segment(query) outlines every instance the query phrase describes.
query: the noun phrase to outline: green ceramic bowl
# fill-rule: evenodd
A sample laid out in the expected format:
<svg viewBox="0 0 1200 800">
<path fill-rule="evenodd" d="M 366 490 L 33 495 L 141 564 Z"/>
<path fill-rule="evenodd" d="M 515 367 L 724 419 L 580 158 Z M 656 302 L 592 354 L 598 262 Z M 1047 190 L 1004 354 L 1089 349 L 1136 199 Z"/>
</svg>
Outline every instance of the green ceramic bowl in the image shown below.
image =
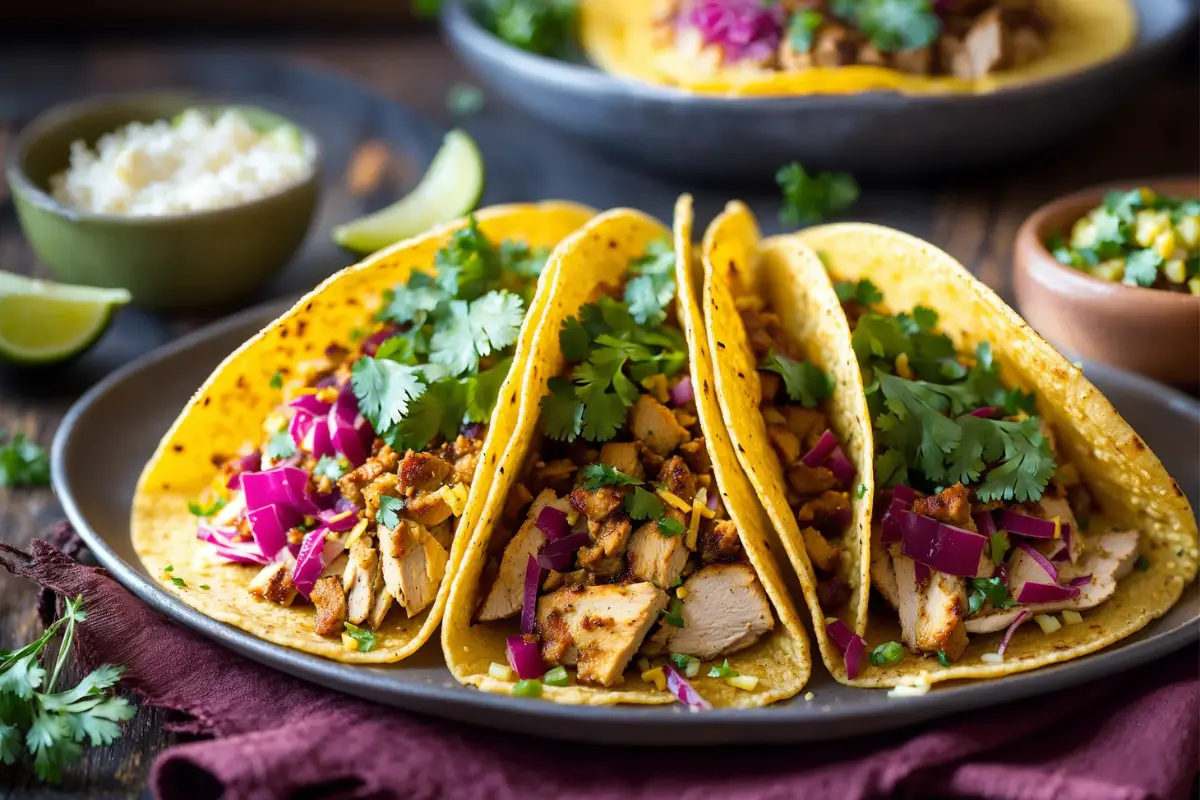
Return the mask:
<svg viewBox="0 0 1200 800">
<path fill-rule="evenodd" d="M 186 92 L 101 98 L 57 106 L 38 117 L 20 133 L 9 152 L 5 169 L 20 223 L 36 254 L 61 279 L 71 283 L 128 289 L 138 304 L 156 308 L 192 309 L 234 304 L 260 288 L 291 259 L 305 237 L 315 212 L 319 192 L 320 154 L 318 142 L 310 132 L 296 125 L 315 155 L 312 172 L 304 180 L 260 199 L 227 208 L 154 217 L 93 213 L 69 208 L 55 201 L 48 191 L 50 177 L 68 167 L 70 143 L 80 138 L 92 146 L 99 137 L 132 121 L 149 122 L 174 116 L 187 108 L 218 109 L 225 105 Z M 256 127 L 266 130 L 294 122 L 260 108 L 238 105 Z"/>
</svg>

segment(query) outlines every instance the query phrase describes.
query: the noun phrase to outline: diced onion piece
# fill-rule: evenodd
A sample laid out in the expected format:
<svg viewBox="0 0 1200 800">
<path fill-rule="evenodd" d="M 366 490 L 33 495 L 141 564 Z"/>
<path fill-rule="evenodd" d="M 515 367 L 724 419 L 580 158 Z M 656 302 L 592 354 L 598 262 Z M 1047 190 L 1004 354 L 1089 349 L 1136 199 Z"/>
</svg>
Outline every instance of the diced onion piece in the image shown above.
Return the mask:
<svg viewBox="0 0 1200 800">
<path fill-rule="evenodd" d="M 910 486 L 899 484 L 893 487 L 893 502 L 898 502 L 902 504 L 907 508 L 911 508 L 912 503 L 917 499 L 916 492 Z"/>
<path fill-rule="evenodd" d="M 998 415 L 1003 409 L 997 406 L 985 406 L 976 409 L 970 412 L 971 416 L 986 418 L 992 418 Z"/>
<path fill-rule="evenodd" d="M 536 560 L 540 567 L 561 572 L 568 570 L 574 563 L 576 553 L 579 548 L 589 544 L 591 538 L 586 531 L 581 531 L 547 543 L 543 547 Z"/>
<path fill-rule="evenodd" d="M 662 691 L 666 691 L 666 677 L 662 667 L 656 667 L 642 671 L 641 676 L 642 680 L 654 684 L 657 690 Z"/>
<path fill-rule="evenodd" d="M 296 556 L 296 562 L 293 568 L 292 581 L 297 591 L 307 599 L 325 566 L 343 548 L 340 542 L 329 542 L 326 538 L 327 528 L 321 526 L 306 534 Z"/>
<path fill-rule="evenodd" d="M 1045 634 L 1049 634 L 1059 630 L 1062 626 L 1060 622 L 1052 615 L 1046 614 L 1039 614 L 1034 616 L 1034 620 L 1039 626 Z"/>
<path fill-rule="evenodd" d="M 506 656 L 509 664 L 521 680 L 539 678 L 546 672 L 537 642 L 523 636 L 509 636 L 506 640 Z"/>
<path fill-rule="evenodd" d="M 1064 609 L 1061 613 L 1063 624 L 1068 626 L 1082 623 L 1083 619 L 1082 615 L 1075 611 L 1070 609 Z"/>
<path fill-rule="evenodd" d="M 1028 617 L 1030 613 L 1028 610 L 1023 610 L 1008 628 L 997 652 L 999 656 L 1003 657 L 1012 636 L 1016 630 Z"/>
<path fill-rule="evenodd" d="M 997 532 L 997 529 L 993 514 L 989 511 L 983 511 L 972 516 L 979 534 L 990 537 L 993 534 Z"/>
<path fill-rule="evenodd" d="M 246 515 L 255 542 L 262 553 L 268 559 L 272 558 L 287 545 L 287 531 L 297 523 L 298 519 L 288 508 L 273 503 L 248 511 Z"/>
<path fill-rule="evenodd" d="M 1000 512 L 999 527 L 1011 533 L 1032 538 L 1055 539 L 1056 524 L 1051 520 L 1046 520 L 1005 509 Z"/>
<path fill-rule="evenodd" d="M 1085 585 L 1091 582 L 1093 575 L 1089 573 L 1075 577 L 1069 581 L 1068 586 L 1073 587 L 1077 587 Z"/>
<path fill-rule="evenodd" d="M 676 495 L 664 489 L 660 488 L 655 491 L 661 499 L 682 512 L 687 513 L 691 511 L 691 505 Z"/>
<path fill-rule="evenodd" d="M 706 502 L 706 507 L 715 515 L 720 502 L 718 494 L 714 491 L 712 494 L 708 495 Z"/>
<path fill-rule="evenodd" d="M 900 511 L 896 513 L 902 532 L 902 553 L 933 569 L 950 575 L 972 577 L 976 576 L 981 555 L 988 543 L 987 537 L 970 531 L 945 524 L 909 511 Z"/>
<path fill-rule="evenodd" d="M 521 634 L 532 634 L 535 628 L 537 597 L 542 578 L 542 570 L 534 556 L 528 558 L 524 583 L 523 602 L 520 626 Z"/>
<path fill-rule="evenodd" d="M 830 429 L 826 429 L 821 435 L 816 444 L 806 453 L 802 456 L 801 461 L 807 466 L 813 468 L 821 466 L 838 445 L 837 439 Z"/>
<path fill-rule="evenodd" d="M 760 680 L 758 676 L 748 675 L 744 674 L 732 677 L 726 679 L 726 683 L 741 690 L 749 692 L 754 690 L 757 686 Z"/>
<path fill-rule="evenodd" d="M 540 512 L 534 525 L 545 534 L 549 541 L 553 542 L 566 536 L 569 532 L 569 526 L 566 512 L 546 505 Z"/>
<path fill-rule="evenodd" d="M 514 673 L 512 668 L 507 665 L 492 662 L 489 666 L 488 673 L 490 677 L 496 680 L 508 682 L 514 679 Z"/>
<path fill-rule="evenodd" d="M 669 396 L 673 405 L 680 406 L 686 405 L 694 401 L 694 391 L 690 375 L 686 374 L 669 389 Z"/>
<path fill-rule="evenodd" d="M 1051 583 L 1058 581 L 1058 571 L 1048 559 L 1027 542 L 1017 542 L 1017 546 L 1021 551 L 1032 559 L 1047 575 Z"/>
<path fill-rule="evenodd" d="M 693 516 L 702 516 L 709 519 L 715 518 L 715 510 L 708 507 L 708 494 L 706 488 L 700 487 L 697 492 L 692 507 L 692 512 Z"/>
<path fill-rule="evenodd" d="M 840 445 L 837 445 L 828 458 L 825 465 L 833 474 L 837 480 L 840 487 L 844 488 L 848 487 L 855 477 L 856 471 L 854 467 L 845 455 Z"/>
<path fill-rule="evenodd" d="M 999 653 L 985 653 L 980 656 L 980 660 L 985 663 L 992 664 L 996 664 L 1003 663 L 1004 659 L 1003 655 Z"/>
<path fill-rule="evenodd" d="M 336 532 L 344 532 L 355 527 L 359 521 L 357 507 L 352 507 L 342 510 L 321 511 L 317 516 L 327 529 Z"/>
<path fill-rule="evenodd" d="M 711 709 L 711 704 L 703 698 L 679 671 L 672 664 L 667 664 L 661 667 L 666 679 L 666 687 L 676 698 L 680 702 L 691 711 L 699 711 Z"/>
<path fill-rule="evenodd" d="M 330 411 L 330 403 L 325 402 L 317 396 L 316 392 L 306 392 L 300 394 L 292 400 L 288 402 L 288 406 L 302 412 L 304 412 L 313 417 L 318 417 L 323 416 Z"/>
<path fill-rule="evenodd" d="M 1054 603 L 1066 601 L 1078 596 L 1080 592 L 1079 587 L 1065 587 L 1054 584 L 1038 583 L 1029 581 L 1023 584 L 1016 599 L 1018 603 L 1023 604 Z"/>
<path fill-rule="evenodd" d="M 859 636 L 852 631 L 838 618 L 828 618 L 826 622 L 826 630 L 828 634 L 842 652 L 848 678 L 853 679 L 857 677 L 866 646 L 866 642 Z"/>
</svg>

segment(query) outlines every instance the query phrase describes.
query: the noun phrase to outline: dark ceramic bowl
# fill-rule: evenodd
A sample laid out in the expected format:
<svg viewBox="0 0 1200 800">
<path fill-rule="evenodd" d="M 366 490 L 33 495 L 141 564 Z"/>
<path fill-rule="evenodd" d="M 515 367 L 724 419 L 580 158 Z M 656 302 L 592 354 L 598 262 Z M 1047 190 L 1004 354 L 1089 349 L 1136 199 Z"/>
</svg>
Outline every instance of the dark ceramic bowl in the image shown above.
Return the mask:
<svg viewBox="0 0 1200 800">
<path fill-rule="evenodd" d="M 1101 204 L 1107 191 L 1145 186 L 1163 195 L 1200 197 L 1200 180 L 1192 178 L 1137 181 L 1092 188 L 1053 201 L 1034 212 L 1019 229 L 1015 243 L 1013 283 L 1019 311 L 1031 325 L 1059 349 L 1145 375 L 1158 381 L 1190 387 L 1200 384 L 1200 296 L 1131 286 L 1101 279 L 1057 262 L 1045 244 L 1052 234 L 1068 234 L 1072 225 L 1086 213 Z"/>
<path fill-rule="evenodd" d="M 232 303 L 251 295 L 284 266 L 300 246 L 311 223 L 319 194 L 320 159 L 318 141 L 306 129 L 296 126 L 316 154 L 310 174 L 301 181 L 259 199 L 226 208 L 152 217 L 83 212 L 61 205 L 48 193 L 49 178 L 68 166 L 70 144 L 80 138 L 89 144 L 132 121 L 148 122 L 171 117 L 190 107 L 215 108 L 223 104 L 185 92 L 101 98 L 58 106 L 42 114 L 21 131 L 8 153 L 6 172 L 20 223 L 36 254 L 61 280 L 80 284 L 128 289 L 138 304 L 156 308 L 204 308 Z M 262 108 L 238 106 L 256 127 L 265 130 L 293 122 Z"/>
<path fill-rule="evenodd" d="M 586 64 L 535 55 L 509 45 L 482 28 L 469 13 L 470 0 L 445 0 L 442 19 L 449 42 L 469 68 L 497 94 L 540 121 L 612 155 L 620 156 L 650 170 L 684 179 L 729 182 L 769 181 L 780 166 L 796 159 L 809 168 L 849 170 L 861 176 L 923 176 L 985 166 L 1030 153 L 1086 127 L 1148 81 L 1187 34 L 1196 16 L 1190 0 L 1130 0 L 1137 11 L 1139 30 L 1135 46 L 1120 56 L 1083 72 L 980 95 L 913 96 L 886 92 L 778 97 L 738 97 L 709 96 L 617 78 Z"/>
</svg>

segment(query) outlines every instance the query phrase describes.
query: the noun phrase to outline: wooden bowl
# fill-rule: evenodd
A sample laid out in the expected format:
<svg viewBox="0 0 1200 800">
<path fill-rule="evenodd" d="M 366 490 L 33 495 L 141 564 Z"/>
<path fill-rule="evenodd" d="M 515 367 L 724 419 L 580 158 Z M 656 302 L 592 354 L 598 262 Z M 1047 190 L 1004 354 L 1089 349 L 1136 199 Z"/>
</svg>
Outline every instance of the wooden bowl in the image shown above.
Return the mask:
<svg viewBox="0 0 1200 800">
<path fill-rule="evenodd" d="M 1038 209 L 1020 226 L 1014 247 L 1014 288 L 1019 310 L 1029 324 L 1060 349 L 1085 358 L 1102 361 L 1165 383 L 1191 387 L 1200 386 L 1200 296 L 1125 285 L 1100 279 L 1057 262 L 1044 243 L 1055 233 L 1068 234 L 1073 223 L 1102 202 L 1107 192 L 1145 186 L 1162 195 L 1200 197 L 1200 179 L 1182 178 L 1125 182 L 1092 188 L 1060 198 Z"/>
</svg>

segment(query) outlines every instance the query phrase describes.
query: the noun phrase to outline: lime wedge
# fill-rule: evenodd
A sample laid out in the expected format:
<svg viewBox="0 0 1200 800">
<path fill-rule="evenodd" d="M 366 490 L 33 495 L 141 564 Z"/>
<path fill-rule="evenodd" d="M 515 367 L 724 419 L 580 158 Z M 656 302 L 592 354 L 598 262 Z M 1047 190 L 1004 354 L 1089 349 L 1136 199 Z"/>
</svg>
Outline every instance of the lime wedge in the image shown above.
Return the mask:
<svg viewBox="0 0 1200 800">
<path fill-rule="evenodd" d="M 0 359 L 24 365 L 37 365 L 59 362 L 82 352 L 95 343 L 107 328 L 116 309 L 130 301 L 131 295 L 124 289 L 111 289 L 52 283 L 0 271 Z"/>
<path fill-rule="evenodd" d="M 474 209 L 482 193 L 484 182 L 484 170 L 482 157 L 475 143 L 465 132 L 456 129 L 449 132 L 419 184 L 413 191 L 393 204 L 374 213 L 335 228 L 332 235 L 336 243 L 359 254 L 368 254 L 396 242 L 419 234 L 433 226 L 461 217 Z"/>
</svg>

